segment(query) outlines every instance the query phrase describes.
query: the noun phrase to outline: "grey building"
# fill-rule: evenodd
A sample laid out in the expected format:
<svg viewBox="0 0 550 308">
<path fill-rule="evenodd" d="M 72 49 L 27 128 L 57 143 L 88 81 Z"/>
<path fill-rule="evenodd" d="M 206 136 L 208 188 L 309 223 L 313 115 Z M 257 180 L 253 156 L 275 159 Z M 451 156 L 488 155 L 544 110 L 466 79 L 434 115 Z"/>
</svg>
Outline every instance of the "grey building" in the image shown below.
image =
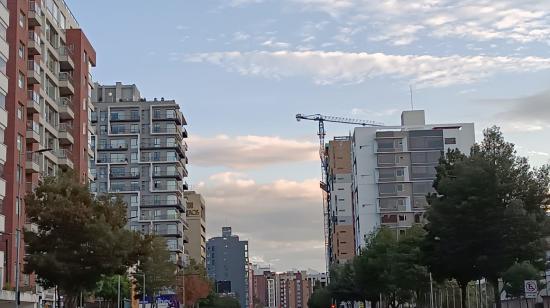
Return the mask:
<svg viewBox="0 0 550 308">
<path fill-rule="evenodd" d="M 222 227 L 222 237 L 214 237 L 209 239 L 206 244 L 207 250 L 207 272 L 209 277 L 215 281 L 218 293 L 233 293 L 239 301 L 242 308 L 248 308 L 248 292 L 249 288 L 248 283 L 248 266 L 249 262 L 248 255 L 248 241 L 241 241 L 238 236 L 232 235 L 232 231 L 231 227 Z"/>
<path fill-rule="evenodd" d="M 187 162 L 186 152 L 187 146 L 184 140 L 188 134 L 183 126 L 187 123 L 178 104 L 173 100 L 156 99 L 148 100 L 141 97 L 136 85 L 123 85 L 117 82 L 116 85 L 96 85 L 92 98 L 95 110 L 90 117 L 96 134 L 91 137 L 96 160 L 89 163 L 94 180 L 90 186 L 91 191 L 99 194 L 108 193 L 119 194 L 128 205 L 129 228 L 148 234 L 156 234 L 166 238 L 168 247 L 172 253 L 171 258 L 181 266 L 184 261 L 184 231 L 186 227 L 184 192 L 188 187 L 184 180 L 187 176 L 186 166 Z"/>
</svg>

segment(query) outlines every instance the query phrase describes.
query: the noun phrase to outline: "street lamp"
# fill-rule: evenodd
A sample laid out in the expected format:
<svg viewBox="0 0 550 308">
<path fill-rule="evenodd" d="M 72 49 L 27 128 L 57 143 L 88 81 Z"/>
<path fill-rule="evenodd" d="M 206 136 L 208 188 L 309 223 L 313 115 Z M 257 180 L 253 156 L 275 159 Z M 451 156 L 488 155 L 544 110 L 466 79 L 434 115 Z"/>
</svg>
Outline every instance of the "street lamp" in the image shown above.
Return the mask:
<svg viewBox="0 0 550 308">
<path fill-rule="evenodd" d="M 19 162 L 18 167 L 19 179 L 17 179 L 17 192 L 16 211 L 17 215 L 16 234 L 16 262 L 15 285 L 15 308 L 19 308 L 20 300 L 20 292 L 19 288 L 20 274 L 20 256 L 19 258 L 20 250 L 20 229 L 21 201 L 20 190 L 21 180 L 23 176 L 22 171 L 22 157 L 23 153 L 22 150 L 19 150 Z M 45 152 L 52 151 L 51 147 L 29 152 L 31 155 L 35 153 L 41 153 Z"/>
</svg>

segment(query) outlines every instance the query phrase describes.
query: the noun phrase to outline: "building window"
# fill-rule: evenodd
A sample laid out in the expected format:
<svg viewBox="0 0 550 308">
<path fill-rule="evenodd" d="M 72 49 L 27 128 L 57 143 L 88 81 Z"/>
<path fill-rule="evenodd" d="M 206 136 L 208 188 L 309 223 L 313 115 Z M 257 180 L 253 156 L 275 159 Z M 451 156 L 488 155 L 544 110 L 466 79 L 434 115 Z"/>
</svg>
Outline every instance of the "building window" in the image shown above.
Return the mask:
<svg viewBox="0 0 550 308">
<path fill-rule="evenodd" d="M 19 134 L 17 137 L 17 149 L 20 153 L 22 151 L 23 137 L 23 136 Z"/>
<path fill-rule="evenodd" d="M 21 72 L 19 72 L 18 75 L 18 86 L 21 90 L 22 89 L 25 87 L 25 79 L 24 81 L 25 77 L 24 74 Z"/>
<path fill-rule="evenodd" d="M 0 55 L 0 71 L 5 75 L 7 75 L 7 59 L 3 56 Z"/>
<path fill-rule="evenodd" d="M 456 144 L 456 138 L 445 138 L 445 144 Z"/>
<path fill-rule="evenodd" d="M 19 26 L 23 28 L 24 28 L 25 24 L 25 17 L 24 13 L 20 11 L 19 14 Z"/>
<path fill-rule="evenodd" d="M 131 153 L 131 162 L 134 163 L 138 162 L 138 153 Z"/>
<path fill-rule="evenodd" d="M 17 111 L 17 115 L 18 119 L 22 120 L 23 118 L 23 111 L 24 107 L 20 104 L 19 103 Z"/>
<path fill-rule="evenodd" d="M 0 108 L 5 109 L 5 106 L 6 94 L 2 92 L 0 92 Z"/>
<path fill-rule="evenodd" d="M 18 50 L 18 54 L 19 58 L 24 58 L 24 54 L 25 46 L 21 41 L 19 44 Z"/>
</svg>

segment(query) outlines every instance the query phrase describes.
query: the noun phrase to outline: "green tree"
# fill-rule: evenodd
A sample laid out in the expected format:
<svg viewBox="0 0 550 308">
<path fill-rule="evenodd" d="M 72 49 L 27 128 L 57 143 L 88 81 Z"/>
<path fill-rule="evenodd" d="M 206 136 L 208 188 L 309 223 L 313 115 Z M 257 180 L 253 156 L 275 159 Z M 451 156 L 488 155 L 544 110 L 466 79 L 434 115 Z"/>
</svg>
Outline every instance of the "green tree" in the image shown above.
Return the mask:
<svg viewBox="0 0 550 308">
<path fill-rule="evenodd" d="M 516 263 L 509 268 L 506 272 L 504 272 L 502 277 L 504 285 L 504 289 L 508 297 L 516 298 L 524 296 L 524 280 L 539 280 L 540 276 L 540 271 L 528 262 L 523 262 L 521 263 Z"/>
<path fill-rule="evenodd" d="M 176 281 L 177 273 L 177 265 L 170 258 L 170 252 L 167 247 L 166 240 L 163 238 L 155 236 L 145 236 L 145 238 L 141 245 L 141 249 L 142 253 L 139 257 L 139 263 L 137 267 L 137 272 L 145 275 L 145 294 L 151 296 L 157 295 L 164 290 L 174 290 L 177 285 Z M 135 280 L 138 293 L 142 293 L 142 276 L 137 276 Z M 135 296 L 142 297 L 139 294 Z"/>
<path fill-rule="evenodd" d="M 332 304 L 330 291 L 326 288 L 317 288 L 312 294 L 310 298 L 309 299 L 307 304 L 309 308 L 328 308 Z"/>
<path fill-rule="evenodd" d="M 505 141 L 499 129 L 494 127 L 484 131 L 484 139 L 480 144 L 473 147 L 469 157 L 455 151 L 448 153 L 437 168 L 437 179 L 434 184 L 437 193 L 429 197 L 430 207 L 427 214 L 429 222 L 426 227 L 428 233 L 424 247 L 430 269 L 438 279 L 455 279 L 463 290 L 463 302 L 466 285 L 470 281 L 485 277 L 493 284 L 496 307 L 500 308 L 498 280 L 506 270 L 516 262 L 525 260 L 535 262 L 541 261 L 544 246 L 542 240 L 547 222 L 545 213 L 549 202 L 548 189 L 550 182 L 548 166 L 537 169 L 531 168 L 526 159 L 518 156 L 512 144 Z"/>
<path fill-rule="evenodd" d="M 353 266 L 348 263 L 333 266 L 330 270 L 330 275 L 331 281 L 327 288 L 330 293 L 332 298 L 338 302 L 360 300 L 362 299 L 362 295 L 359 288 L 355 284 L 355 274 Z"/>
<path fill-rule="evenodd" d="M 46 287 L 58 286 L 65 295 L 65 303 L 67 307 L 74 307 L 81 292 L 94 290 L 98 281 L 104 276 L 125 273 L 128 267 L 136 263 L 138 254 L 134 248 L 140 239 L 139 235 L 124 228 L 126 224 L 126 206 L 120 199 L 108 196 L 93 198 L 85 185 L 81 185 L 72 173 L 64 173 L 54 178 L 48 178 L 32 193 L 26 195 L 26 209 L 28 220 L 38 226 L 38 233 L 28 231 L 24 233 L 24 239 L 27 246 L 24 269 L 26 273 L 36 273 L 40 284 Z"/>
<path fill-rule="evenodd" d="M 114 308 L 118 299 L 118 288 L 119 276 L 120 278 L 120 291 L 121 300 L 130 298 L 131 288 L 131 283 L 126 275 L 115 275 L 111 276 L 105 276 L 97 283 L 97 287 L 94 291 L 94 295 L 101 298 L 105 301 L 110 303 Z"/>
<path fill-rule="evenodd" d="M 369 300 L 373 303 L 377 302 L 381 293 L 390 307 L 396 307 L 413 300 L 418 292 L 426 290 L 429 281 L 427 271 L 422 262 L 422 256 L 420 246 L 425 232 L 419 227 L 412 227 L 405 235 L 401 235 L 398 241 L 395 232 L 386 228 L 382 228 L 368 240 L 365 248 L 355 261 L 354 266 L 356 273 L 356 284 L 363 293 L 365 299 Z"/>
<path fill-rule="evenodd" d="M 240 308 L 241 306 L 238 300 L 234 298 L 230 297 L 222 297 L 217 294 L 213 291 L 212 291 L 209 296 L 205 299 L 204 299 L 199 302 L 199 306 L 202 308 Z"/>
</svg>

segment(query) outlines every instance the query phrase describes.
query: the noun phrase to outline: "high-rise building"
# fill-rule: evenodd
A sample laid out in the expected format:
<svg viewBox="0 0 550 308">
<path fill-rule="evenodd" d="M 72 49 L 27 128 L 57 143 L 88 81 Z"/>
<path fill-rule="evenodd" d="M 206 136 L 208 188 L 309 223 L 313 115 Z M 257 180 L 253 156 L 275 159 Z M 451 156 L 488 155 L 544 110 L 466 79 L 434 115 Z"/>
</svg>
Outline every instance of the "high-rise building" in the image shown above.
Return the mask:
<svg viewBox="0 0 550 308">
<path fill-rule="evenodd" d="M 307 307 L 307 303 L 311 295 L 310 281 L 308 280 L 306 271 L 288 271 L 290 272 L 278 273 L 276 276 L 276 307 L 281 308 L 303 308 Z"/>
<path fill-rule="evenodd" d="M 92 86 L 91 69 L 95 64 L 95 52 L 64 0 L 9 1 L 1 0 L 0 5 L 0 67 L 2 71 L 0 78 L 0 101 L 7 113 L 8 126 L 2 131 L 3 143 L 8 145 L 3 172 L 6 185 L 2 209 L 6 224 L 6 230 L 2 236 L 2 249 L 5 253 L 7 267 L 2 271 L 3 281 L 15 286 L 17 257 L 22 261 L 25 246 L 22 241 L 17 246 L 17 239 L 26 222 L 24 196 L 36 187 L 41 178 L 54 175 L 62 168 L 73 169 L 83 184 L 89 179 L 88 163 L 91 152 L 88 145 L 90 127 L 88 122 L 91 106 L 90 98 Z M 20 287 L 32 287 L 33 277 L 22 273 L 19 280 Z M 1 126 L 6 123 L 6 113 L 0 113 Z M 18 266 L 22 272 L 24 266 Z"/>
<path fill-rule="evenodd" d="M 206 206 L 205 201 L 201 194 L 194 191 L 185 191 L 184 195 L 187 201 L 186 217 L 189 228 L 183 232 L 189 242 L 185 245 L 185 251 L 187 255 L 197 263 L 206 266 Z"/>
<path fill-rule="evenodd" d="M 433 184 L 436 174 L 436 167 L 441 156 L 450 149 L 458 149 L 464 153 L 468 153 L 475 140 L 473 123 L 434 124 L 426 124 L 424 110 L 404 111 L 401 116 L 401 126 L 389 127 L 363 127 L 355 128 L 352 141 L 352 196 L 355 224 L 356 251 L 363 247 L 367 236 L 381 226 L 393 229 L 398 236 L 415 224 L 424 224 L 424 215 L 427 205 L 426 194 L 433 192 Z"/>
<path fill-rule="evenodd" d="M 326 150 L 326 159 L 328 167 L 327 186 L 326 194 L 328 205 L 328 252 L 329 264 L 342 264 L 347 262 L 355 256 L 353 217 L 353 207 L 351 197 L 352 167 L 351 154 L 351 137 L 336 137 L 330 141 Z"/>
<path fill-rule="evenodd" d="M 249 280 L 248 276 L 249 274 L 248 241 L 241 241 L 237 235 L 233 235 L 231 227 L 222 227 L 222 237 L 214 237 L 209 239 L 206 244 L 207 250 L 207 270 L 208 276 L 215 282 L 217 293 L 233 294 L 239 301 L 242 308 L 249 308 Z"/>
<path fill-rule="evenodd" d="M 184 180 L 187 176 L 186 138 L 187 133 L 184 127 L 186 121 L 177 103 L 173 100 L 158 99 L 150 100 L 141 97 L 136 85 L 114 85 L 96 85 L 92 98 L 95 110 L 91 117 L 96 133 L 92 138 L 96 159 L 90 163 L 95 180 L 90 186 L 91 191 L 98 194 L 109 193 L 120 195 L 128 206 L 129 228 L 147 234 L 154 234 L 164 237 L 171 252 L 171 259 L 180 266 L 184 266 L 184 230 L 188 228 L 186 223 L 184 190 L 188 187 Z"/>
<path fill-rule="evenodd" d="M 2 74 L 0 74 L 0 206 L 0 233 L 5 233 L 5 218 L 3 209 L 5 205 L 3 205 L 6 192 L 5 165 L 7 161 L 7 147 L 5 141 L 5 136 L 8 125 L 8 116 L 6 102 L 6 98 L 8 90 L 7 64 L 9 56 L 9 46 L 6 34 L 9 24 L 9 13 L 7 9 L 7 1 L 0 1 L 0 29 L 0 57 L 0 69 L 2 70 Z M 1 250 L 0 253 L 0 272 L 5 274 L 5 251 Z M 0 288 L 3 288 L 4 284 L 4 277 L 0 277 Z"/>
</svg>

